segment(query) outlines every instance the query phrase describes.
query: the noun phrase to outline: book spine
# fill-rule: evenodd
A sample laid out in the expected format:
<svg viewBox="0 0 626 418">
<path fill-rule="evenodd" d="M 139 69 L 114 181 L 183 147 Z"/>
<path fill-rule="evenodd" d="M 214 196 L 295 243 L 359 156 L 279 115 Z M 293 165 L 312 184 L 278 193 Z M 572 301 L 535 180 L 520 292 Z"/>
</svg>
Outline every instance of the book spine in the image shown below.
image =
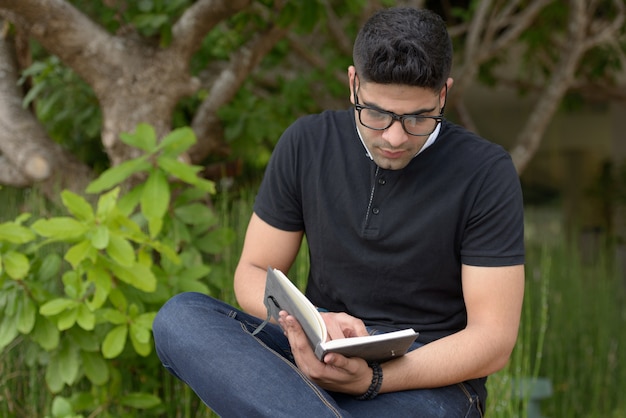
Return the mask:
<svg viewBox="0 0 626 418">
<path fill-rule="evenodd" d="M 317 358 L 322 362 L 325 355 L 328 352 L 320 345 L 322 344 L 317 344 L 314 351 Z"/>
</svg>

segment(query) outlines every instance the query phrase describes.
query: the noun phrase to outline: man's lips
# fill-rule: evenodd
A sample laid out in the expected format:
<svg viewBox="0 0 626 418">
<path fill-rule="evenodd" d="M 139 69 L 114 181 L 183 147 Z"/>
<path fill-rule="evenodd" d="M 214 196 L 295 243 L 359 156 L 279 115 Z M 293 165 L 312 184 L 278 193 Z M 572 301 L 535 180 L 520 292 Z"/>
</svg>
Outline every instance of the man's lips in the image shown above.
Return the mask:
<svg viewBox="0 0 626 418">
<path fill-rule="evenodd" d="M 391 159 L 397 159 L 402 157 L 406 152 L 406 150 L 392 150 L 380 149 L 381 154 L 386 158 Z"/>
</svg>

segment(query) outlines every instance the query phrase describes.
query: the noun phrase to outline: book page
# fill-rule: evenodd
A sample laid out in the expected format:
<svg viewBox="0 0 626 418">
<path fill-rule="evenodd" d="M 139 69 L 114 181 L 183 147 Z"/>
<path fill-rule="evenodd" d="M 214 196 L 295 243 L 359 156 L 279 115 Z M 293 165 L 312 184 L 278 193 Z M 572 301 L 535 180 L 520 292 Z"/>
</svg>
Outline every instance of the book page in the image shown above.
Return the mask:
<svg viewBox="0 0 626 418">
<path fill-rule="evenodd" d="M 273 268 L 272 273 L 289 299 L 288 301 L 282 301 L 286 304 L 294 304 L 291 312 L 288 305 L 283 308 L 298 320 L 307 334 L 311 331 L 316 335 L 307 335 L 313 344 L 320 342 L 324 342 L 327 338 L 327 332 L 325 324 L 319 313 L 315 307 L 297 287 L 288 279 L 286 275 L 279 270 Z"/>
</svg>

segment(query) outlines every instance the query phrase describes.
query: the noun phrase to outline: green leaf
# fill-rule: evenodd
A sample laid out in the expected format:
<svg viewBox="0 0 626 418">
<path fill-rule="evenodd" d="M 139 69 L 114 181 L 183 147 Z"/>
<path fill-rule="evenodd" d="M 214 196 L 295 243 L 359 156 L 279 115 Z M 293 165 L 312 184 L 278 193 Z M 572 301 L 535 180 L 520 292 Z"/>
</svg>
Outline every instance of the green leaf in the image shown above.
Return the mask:
<svg viewBox="0 0 626 418">
<path fill-rule="evenodd" d="M 80 365 L 79 352 L 78 348 L 70 344 L 65 344 L 59 352 L 57 358 L 59 370 L 63 382 L 71 386 L 77 380 Z"/>
<path fill-rule="evenodd" d="M 163 218 L 150 218 L 148 223 L 149 233 L 150 231 L 150 236 L 154 238 L 155 237 L 161 232 L 163 225 Z"/>
<path fill-rule="evenodd" d="M 151 330 L 154 319 L 156 317 L 157 313 L 158 312 L 148 312 L 137 316 L 133 321 L 136 324 L 149 330 Z"/>
<path fill-rule="evenodd" d="M 90 239 L 92 244 L 95 249 L 101 250 L 105 248 L 109 245 L 109 228 L 104 225 L 98 225 L 91 231 L 91 235 Z"/>
<path fill-rule="evenodd" d="M 94 393 L 84 392 L 77 392 L 75 389 L 72 392 L 72 404 L 73 408 L 77 411 L 96 411 L 101 404 L 101 398 Z M 105 413 L 101 418 L 112 418 L 111 415 Z M 85 418 L 85 415 L 77 415 L 71 418 Z"/>
<path fill-rule="evenodd" d="M 64 205 L 69 211 L 73 215 L 78 219 L 84 221 L 88 221 L 93 220 L 94 216 L 93 210 L 91 206 L 83 197 L 72 192 L 68 190 L 64 190 L 61 194 L 62 200 Z"/>
<path fill-rule="evenodd" d="M 57 326 L 59 330 L 63 331 L 69 329 L 75 325 L 78 315 L 78 307 L 74 307 L 64 311 L 60 313 L 57 319 Z"/>
<path fill-rule="evenodd" d="M 120 287 L 116 287 L 111 289 L 109 296 L 109 299 L 115 308 L 124 313 L 127 309 L 128 303 L 126 298 L 123 292 L 118 288 Z"/>
<path fill-rule="evenodd" d="M 12 222 L 8 222 L 0 224 L 0 241 L 6 241 L 17 244 L 21 244 L 29 242 L 35 239 L 35 234 L 31 230 L 27 228 Z"/>
<path fill-rule="evenodd" d="M 61 375 L 60 371 L 60 367 L 58 359 L 58 355 L 53 355 L 50 360 L 46 369 L 45 378 L 48 387 L 52 393 L 57 393 L 61 391 L 64 386 L 64 382 Z"/>
<path fill-rule="evenodd" d="M 187 280 L 188 281 L 181 281 L 179 284 L 179 290 L 182 292 L 194 292 L 206 294 L 210 293 L 209 287 L 205 284 L 195 280 L 191 281 Z"/>
<path fill-rule="evenodd" d="M 5 315 L 0 323 L 0 352 L 9 344 L 13 341 L 18 334 L 17 324 L 14 318 Z"/>
<path fill-rule="evenodd" d="M 29 334 L 33 329 L 35 325 L 36 319 L 36 312 L 37 310 L 35 304 L 30 297 L 25 295 L 20 306 L 18 310 L 17 325 L 17 329 L 20 333 L 25 334 Z"/>
<path fill-rule="evenodd" d="M 210 273 L 211 269 L 208 265 L 200 264 L 198 265 L 190 266 L 184 269 L 179 275 L 179 279 L 184 280 L 191 280 L 193 281 L 204 278 Z"/>
<path fill-rule="evenodd" d="M 174 130 L 164 137 L 158 147 L 163 150 L 162 154 L 171 157 L 176 157 L 178 156 L 190 148 L 197 140 L 194 131 L 188 127 L 183 127 Z"/>
<path fill-rule="evenodd" d="M 57 327 L 49 319 L 42 317 L 37 317 L 35 326 L 31 335 L 32 340 L 41 346 L 44 350 L 50 351 L 58 346 L 60 339 L 60 333 Z"/>
<path fill-rule="evenodd" d="M 159 405 L 161 402 L 160 398 L 154 395 L 146 393 L 130 393 L 120 398 L 120 403 L 125 406 L 131 407 L 137 409 L 145 409 L 152 408 Z"/>
<path fill-rule="evenodd" d="M 134 338 L 138 342 L 144 344 L 149 343 L 151 339 L 151 335 L 150 330 L 137 323 L 131 323 L 130 328 L 130 332 L 131 338 Z"/>
<path fill-rule="evenodd" d="M 59 396 L 55 396 L 52 403 L 52 414 L 54 418 L 64 418 L 69 417 L 75 415 L 71 403 L 66 398 Z"/>
<path fill-rule="evenodd" d="M 58 298 L 49 301 L 42 305 L 39 310 L 39 313 L 44 316 L 53 316 L 72 308 L 76 306 L 77 302 L 73 300 L 65 298 Z"/>
<path fill-rule="evenodd" d="M 76 321 L 79 326 L 83 329 L 87 331 L 92 331 L 95 326 L 95 317 L 94 313 L 90 311 L 86 305 L 79 305 L 77 311 L 78 311 Z"/>
<path fill-rule="evenodd" d="M 120 138 L 125 144 L 151 153 L 156 147 L 156 133 L 153 127 L 148 124 L 142 123 L 136 126 L 135 133 L 124 133 L 120 134 Z"/>
<path fill-rule="evenodd" d="M 67 217 L 57 217 L 46 220 L 42 219 L 35 222 L 32 227 L 38 234 L 44 237 L 57 239 L 60 240 L 73 240 L 79 238 L 84 235 L 87 230 L 86 226 L 73 218 Z"/>
<path fill-rule="evenodd" d="M 162 243 L 157 242 L 152 244 L 153 248 L 163 256 L 164 256 L 170 261 L 176 264 L 180 264 L 180 258 L 173 248 L 169 246 Z"/>
<path fill-rule="evenodd" d="M 56 253 L 50 253 L 43 258 L 41 265 L 38 271 L 38 279 L 42 281 L 47 281 L 55 277 L 57 277 L 60 271 L 62 262 L 60 255 Z"/>
<path fill-rule="evenodd" d="M 98 193 L 112 188 L 123 182 L 132 175 L 138 172 L 150 169 L 151 165 L 147 160 L 147 157 L 139 157 L 139 158 L 126 161 L 116 166 L 110 168 L 105 171 L 95 180 L 89 184 L 86 190 L 87 193 Z"/>
<path fill-rule="evenodd" d="M 71 247 L 66 253 L 64 259 L 70 263 L 75 270 L 85 258 L 94 261 L 97 255 L 96 250 L 92 245 L 91 240 L 84 240 Z"/>
<path fill-rule="evenodd" d="M 140 355 L 144 357 L 148 356 L 151 352 L 152 348 L 151 339 L 151 334 L 149 330 L 143 327 L 136 324 L 130 324 L 130 339 L 134 349 Z"/>
<path fill-rule="evenodd" d="M 236 236 L 234 231 L 230 228 L 218 228 L 210 231 L 201 238 L 196 241 L 195 243 L 197 247 L 204 252 L 211 254 L 218 254 L 222 252 L 224 248 L 231 244 Z"/>
<path fill-rule="evenodd" d="M 128 267 L 132 266 L 135 262 L 135 254 L 133 246 L 124 238 L 116 234 L 111 234 L 108 247 L 107 248 L 107 252 L 114 262 L 115 262 L 121 266 Z"/>
<path fill-rule="evenodd" d="M 126 342 L 128 331 L 127 325 L 118 325 L 109 331 L 105 337 L 102 346 L 102 351 L 104 358 L 109 359 L 117 357 L 123 350 Z"/>
<path fill-rule="evenodd" d="M 87 302 L 88 307 L 93 310 L 99 309 L 103 305 L 107 298 L 111 289 L 112 283 L 111 277 L 107 271 L 100 267 L 96 266 L 88 270 L 87 275 L 87 280 L 94 284 L 95 290 L 92 299 Z"/>
<path fill-rule="evenodd" d="M 160 170 L 153 170 L 144 185 L 143 192 L 140 199 L 141 205 L 141 210 L 146 219 L 163 218 L 169 205 L 170 199 L 170 188 L 164 173 Z"/>
<path fill-rule="evenodd" d="M 111 215 L 115 208 L 120 189 L 116 188 L 100 196 L 97 206 L 96 216 L 101 222 L 107 219 Z"/>
<path fill-rule="evenodd" d="M 182 206 L 176 207 L 174 211 L 175 215 L 184 222 L 191 225 L 203 223 L 210 219 L 218 220 L 214 213 L 214 211 L 205 204 L 195 202 L 190 204 Z"/>
<path fill-rule="evenodd" d="M 71 340 L 71 344 L 74 344 L 79 350 L 89 352 L 99 352 L 100 345 L 102 336 L 94 332 L 88 331 L 78 327 L 75 327 L 70 330 L 64 336 L 64 338 L 68 338 Z"/>
<path fill-rule="evenodd" d="M 83 352 L 81 354 L 82 363 L 85 374 L 92 384 L 99 386 L 105 384 L 109 379 L 109 370 L 106 362 L 99 353 Z"/>
<path fill-rule="evenodd" d="M 20 225 L 21 225 L 29 219 L 30 219 L 32 215 L 31 214 L 27 212 L 24 212 L 20 214 L 14 219 L 14 223 Z"/>
<path fill-rule="evenodd" d="M 62 277 L 62 281 L 64 285 L 64 291 L 67 297 L 74 300 L 77 300 L 83 297 L 86 287 L 82 280 L 81 276 L 78 271 L 73 270 L 69 270 L 64 273 Z"/>
<path fill-rule="evenodd" d="M 135 287 L 136 288 L 145 292 L 153 292 L 156 288 L 156 278 L 150 268 L 140 264 L 136 263 L 129 267 L 124 267 L 115 265 L 111 265 L 110 267 L 114 275 L 121 280 Z"/>
<path fill-rule="evenodd" d="M 119 325 L 127 323 L 127 318 L 125 314 L 118 310 L 107 308 L 100 311 L 103 319 L 115 325 Z"/>
<path fill-rule="evenodd" d="M 143 191 L 144 184 L 143 183 L 136 186 L 131 190 L 125 194 L 119 199 L 117 204 L 119 212 L 124 216 L 130 216 L 134 211 L 137 205 L 139 204 L 141 195 L 142 195 Z"/>
<path fill-rule="evenodd" d="M 21 280 L 28 274 L 30 267 L 29 261 L 27 257 L 23 254 L 18 252 L 13 251 L 9 251 L 4 254 L 2 261 L 5 270 L 9 277 L 15 280 Z"/>
<path fill-rule="evenodd" d="M 197 188 L 207 193 L 211 194 L 215 194 L 216 192 L 215 183 L 212 181 L 200 178 L 198 178 L 196 182 L 192 184 Z"/>
<path fill-rule="evenodd" d="M 199 179 L 197 174 L 202 168 L 199 166 L 194 166 L 181 162 L 174 158 L 162 155 L 157 160 L 158 166 L 169 174 L 174 176 L 187 183 L 192 184 L 196 184 Z"/>
</svg>

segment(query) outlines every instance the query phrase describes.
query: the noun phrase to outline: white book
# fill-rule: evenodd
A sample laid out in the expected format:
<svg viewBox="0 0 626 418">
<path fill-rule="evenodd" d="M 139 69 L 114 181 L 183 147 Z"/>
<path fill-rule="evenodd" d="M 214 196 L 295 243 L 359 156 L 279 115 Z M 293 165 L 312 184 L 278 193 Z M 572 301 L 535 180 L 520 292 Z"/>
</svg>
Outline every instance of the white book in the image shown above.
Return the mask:
<svg viewBox="0 0 626 418">
<path fill-rule="evenodd" d="M 334 352 L 349 357 L 359 357 L 369 361 L 381 362 L 404 355 L 419 334 L 411 328 L 398 331 L 358 337 L 353 337 L 328 340 L 328 334 L 325 323 L 316 308 L 296 286 L 280 270 L 269 267 L 267 275 L 264 302 L 268 312 L 268 318 L 273 317 L 278 321 L 279 313 L 283 309 L 299 321 L 313 348 L 318 359 L 322 360 L 327 353 Z M 255 333 L 259 331 L 263 325 L 261 325 Z"/>
</svg>

